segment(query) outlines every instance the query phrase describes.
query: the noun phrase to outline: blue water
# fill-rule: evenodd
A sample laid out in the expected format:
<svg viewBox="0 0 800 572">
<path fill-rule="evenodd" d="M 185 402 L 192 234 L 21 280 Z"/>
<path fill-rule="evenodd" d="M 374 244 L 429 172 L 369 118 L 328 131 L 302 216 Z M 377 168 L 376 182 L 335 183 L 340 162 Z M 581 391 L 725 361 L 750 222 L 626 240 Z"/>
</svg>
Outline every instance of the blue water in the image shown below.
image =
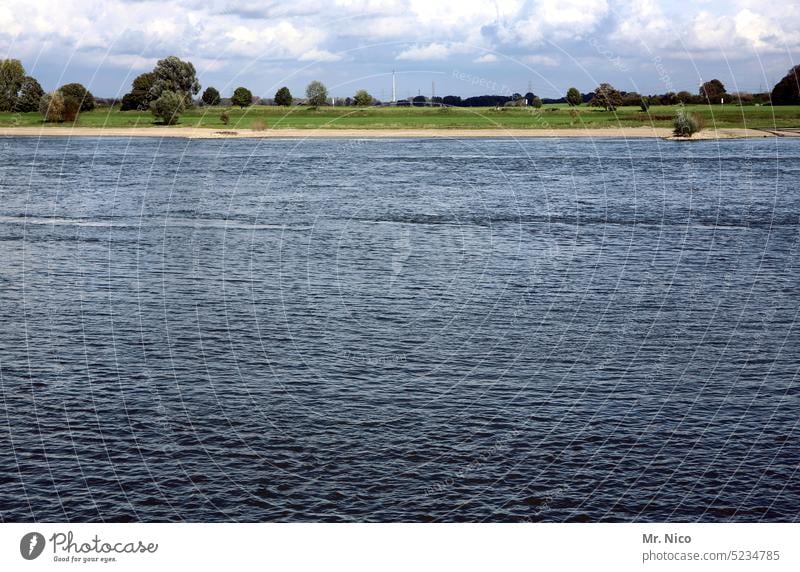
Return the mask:
<svg viewBox="0 0 800 572">
<path fill-rule="evenodd" d="M 319 140 L 221 141 L 4 138 L 0 148 L 0 520 L 21 521 L 797 521 L 800 513 L 800 379 L 800 337 L 796 323 L 800 301 L 800 139 L 680 143 L 649 140 Z"/>
</svg>

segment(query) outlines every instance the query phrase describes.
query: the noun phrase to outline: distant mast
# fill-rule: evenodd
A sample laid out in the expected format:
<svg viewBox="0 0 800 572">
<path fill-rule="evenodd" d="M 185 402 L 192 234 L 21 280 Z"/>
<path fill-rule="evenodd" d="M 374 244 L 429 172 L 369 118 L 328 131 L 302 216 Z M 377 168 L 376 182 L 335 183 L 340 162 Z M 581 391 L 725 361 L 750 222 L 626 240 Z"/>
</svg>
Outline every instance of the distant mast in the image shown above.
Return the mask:
<svg viewBox="0 0 800 572">
<path fill-rule="evenodd" d="M 392 76 L 392 103 L 396 103 L 396 87 L 395 76 L 395 72 L 393 69 Z"/>
</svg>

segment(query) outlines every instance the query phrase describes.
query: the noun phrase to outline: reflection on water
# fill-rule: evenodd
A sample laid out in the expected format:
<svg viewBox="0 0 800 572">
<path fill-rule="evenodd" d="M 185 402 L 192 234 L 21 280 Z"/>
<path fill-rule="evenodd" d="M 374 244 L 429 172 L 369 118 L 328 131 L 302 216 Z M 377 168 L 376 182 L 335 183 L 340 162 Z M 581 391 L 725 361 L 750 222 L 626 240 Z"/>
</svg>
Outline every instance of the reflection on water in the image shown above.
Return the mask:
<svg viewBox="0 0 800 572">
<path fill-rule="evenodd" d="M 798 427 L 798 241 L 800 146 L 793 140 L 701 142 L 555 140 L 215 141 L 0 139 L 0 295 L 0 517 L 4 520 L 315 520 L 516 521 L 613 520 L 797 520 L 800 501 Z"/>
</svg>

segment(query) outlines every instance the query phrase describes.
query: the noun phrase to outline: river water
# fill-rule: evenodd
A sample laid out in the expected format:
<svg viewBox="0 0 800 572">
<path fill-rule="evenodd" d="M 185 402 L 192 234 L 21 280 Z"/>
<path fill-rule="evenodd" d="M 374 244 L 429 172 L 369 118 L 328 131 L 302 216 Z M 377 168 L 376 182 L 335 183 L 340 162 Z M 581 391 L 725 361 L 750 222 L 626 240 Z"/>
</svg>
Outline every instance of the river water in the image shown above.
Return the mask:
<svg viewBox="0 0 800 572">
<path fill-rule="evenodd" d="M 0 149 L 0 520 L 21 521 L 796 521 L 800 510 L 800 380 L 800 337 L 796 323 L 800 301 L 800 140 L 776 139 L 681 143 L 652 140 L 244 140 L 222 141 L 92 138 L 3 138 Z"/>
</svg>

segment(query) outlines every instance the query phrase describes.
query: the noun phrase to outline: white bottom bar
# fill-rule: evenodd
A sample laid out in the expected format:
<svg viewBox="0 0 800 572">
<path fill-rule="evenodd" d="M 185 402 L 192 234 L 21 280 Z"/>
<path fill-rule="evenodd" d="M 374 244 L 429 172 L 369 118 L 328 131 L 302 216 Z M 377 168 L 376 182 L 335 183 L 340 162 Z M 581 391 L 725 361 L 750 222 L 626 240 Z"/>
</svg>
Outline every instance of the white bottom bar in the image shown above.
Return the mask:
<svg viewBox="0 0 800 572">
<path fill-rule="evenodd" d="M 797 552 L 798 524 L 343 524 L 339 525 L 316 524 L 0 524 L 0 570 L 229 570 L 320 570 L 365 571 L 452 570 L 465 571 L 598 570 L 799 570 Z M 37 551 L 41 553 L 32 561 L 23 557 Z M 144 550 L 132 554 L 124 550 Z"/>
</svg>

